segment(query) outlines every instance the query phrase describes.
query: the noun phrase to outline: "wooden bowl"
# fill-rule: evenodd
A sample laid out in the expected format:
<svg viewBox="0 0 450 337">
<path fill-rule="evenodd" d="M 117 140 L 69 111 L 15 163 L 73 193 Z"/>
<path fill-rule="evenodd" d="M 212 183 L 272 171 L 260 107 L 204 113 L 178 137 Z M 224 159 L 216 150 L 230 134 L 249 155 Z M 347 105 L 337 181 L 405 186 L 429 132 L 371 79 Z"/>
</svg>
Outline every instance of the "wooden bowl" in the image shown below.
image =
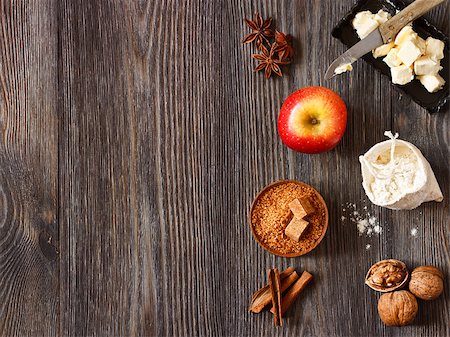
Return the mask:
<svg viewBox="0 0 450 337">
<path fill-rule="evenodd" d="M 318 246 L 322 240 L 327 230 L 328 226 L 329 219 L 328 210 L 325 202 L 323 198 L 318 191 L 311 186 L 305 183 L 293 180 L 281 180 L 268 185 L 262 190 L 258 193 L 253 202 L 249 214 L 249 222 L 252 233 L 254 238 L 261 247 L 273 254 L 278 256 L 287 257 L 296 257 L 301 256 L 308 253 Z M 282 253 L 270 247 L 264 243 L 256 232 L 254 227 L 252 223 L 252 216 L 254 212 L 255 207 L 260 198 L 273 188 L 280 185 L 286 184 L 289 183 L 293 183 L 306 188 L 311 189 L 315 193 L 316 199 L 319 203 L 321 208 L 323 208 L 325 214 L 324 215 L 322 230 L 319 237 L 312 246 L 307 249 L 298 252 Z M 286 237 L 283 232 L 283 237 L 287 240 L 291 240 Z M 299 243 L 303 242 L 301 237 Z"/>
</svg>

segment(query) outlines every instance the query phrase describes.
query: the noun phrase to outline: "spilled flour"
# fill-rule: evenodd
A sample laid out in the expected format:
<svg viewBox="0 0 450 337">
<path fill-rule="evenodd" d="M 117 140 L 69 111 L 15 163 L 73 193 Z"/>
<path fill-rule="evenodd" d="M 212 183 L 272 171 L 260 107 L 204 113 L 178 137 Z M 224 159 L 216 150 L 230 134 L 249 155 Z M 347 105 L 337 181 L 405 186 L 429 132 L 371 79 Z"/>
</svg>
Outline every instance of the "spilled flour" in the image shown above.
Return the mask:
<svg viewBox="0 0 450 337">
<path fill-rule="evenodd" d="M 365 205 L 362 211 L 357 210 L 356 204 L 349 202 L 343 205 L 342 212 L 341 221 L 345 223 L 347 219 L 352 223 L 356 225 L 356 228 L 360 236 L 370 237 L 374 235 L 380 235 L 383 230 L 377 218 L 369 213 Z M 370 247 L 368 248 L 365 249 L 370 249 Z"/>
</svg>

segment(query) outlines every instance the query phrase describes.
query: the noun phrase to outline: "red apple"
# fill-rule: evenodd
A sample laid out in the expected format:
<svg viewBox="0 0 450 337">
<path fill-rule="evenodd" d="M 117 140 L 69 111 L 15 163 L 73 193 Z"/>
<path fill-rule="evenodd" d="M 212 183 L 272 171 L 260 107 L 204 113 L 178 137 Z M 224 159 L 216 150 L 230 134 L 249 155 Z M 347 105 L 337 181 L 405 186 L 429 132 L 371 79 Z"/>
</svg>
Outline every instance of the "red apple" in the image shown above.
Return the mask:
<svg viewBox="0 0 450 337">
<path fill-rule="evenodd" d="M 318 86 L 316 87 L 305 87 L 293 93 L 285 100 L 279 114 L 278 123 L 278 132 L 283 142 L 290 148 L 296 151 L 313 154 L 327 151 L 335 147 L 341 139 L 344 133 L 346 126 L 347 112 L 345 104 L 341 98 L 333 91 L 327 88 Z"/>
</svg>

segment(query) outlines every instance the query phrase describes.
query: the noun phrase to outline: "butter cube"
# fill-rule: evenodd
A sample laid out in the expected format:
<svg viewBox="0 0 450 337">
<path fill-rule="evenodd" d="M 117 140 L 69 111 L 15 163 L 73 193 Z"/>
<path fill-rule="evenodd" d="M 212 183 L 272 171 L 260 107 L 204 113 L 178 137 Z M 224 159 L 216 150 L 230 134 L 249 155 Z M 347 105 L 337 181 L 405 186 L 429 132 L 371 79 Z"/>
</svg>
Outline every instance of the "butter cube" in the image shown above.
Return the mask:
<svg viewBox="0 0 450 337">
<path fill-rule="evenodd" d="M 390 43 L 382 45 L 373 50 L 373 52 L 372 53 L 374 58 L 378 58 L 384 56 L 386 56 L 389 52 L 394 46 L 394 42 L 390 42 Z"/>
<path fill-rule="evenodd" d="M 360 28 L 366 24 L 366 22 L 367 22 L 373 19 L 374 15 L 369 11 L 362 11 L 357 13 L 352 21 L 352 24 L 355 30 L 359 29 Z"/>
<path fill-rule="evenodd" d="M 434 60 L 439 60 L 443 58 L 444 56 L 443 51 L 445 46 L 444 42 L 438 39 L 435 39 L 429 36 L 426 40 L 426 55 L 428 55 Z"/>
<path fill-rule="evenodd" d="M 417 33 L 414 32 L 411 25 L 406 25 L 408 26 L 403 27 L 397 35 L 394 42 L 395 42 L 396 45 L 400 46 L 404 43 L 408 41 L 412 41 L 416 40 L 418 36 Z"/>
<path fill-rule="evenodd" d="M 336 73 L 334 74 L 341 74 L 348 71 L 352 71 L 353 69 L 352 65 L 349 63 L 345 63 L 347 64 L 343 64 L 337 67 L 334 72 Z"/>
<path fill-rule="evenodd" d="M 374 18 L 379 24 L 380 25 L 384 23 L 390 19 L 391 17 L 391 15 L 387 12 L 383 10 L 379 10 L 375 15 Z"/>
<path fill-rule="evenodd" d="M 423 86 L 431 93 L 439 91 L 444 86 L 445 82 L 445 80 L 438 74 L 434 74 L 436 75 L 427 75 L 417 76 Z"/>
<path fill-rule="evenodd" d="M 383 60 L 390 68 L 400 66 L 402 62 L 397 56 L 398 50 L 397 48 L 392 48 L 387 55 Z"/>
<path fill-rule="evenodd" d="M 415 42 L 416 46 L 420 49 L 422 55 L 425 55 L 426 53 L 426 41 L 422 38 L 419 36 L 417 36 L 417 38 Z"/>
<path fill-rule="evenodd" d="M 398 57 L 402 62 L 403 63 L 409 67 L 413 64 L 415 60 L 421 56 L 421 52 L 419 48 L 412 42 L 414 41 L 405 41 L 401 46 L 397 54 Z"/>
<path fill-rule="evenodd" d="M 438 73 L 442 68 L 443 67 L 440 67 L 439 61 L 435 61 L 428 56 L 423 56 L 419 58 L 414 62 L 414 73 L 417 75 L 433 75 Z"/>
<path fill-rule="evenodd" d="M 352 24 L 361 40 L 362 39 L 364 38 L 368 35 L 379 26 L 379 24 L 377 20 L 375 20 L 375 15 L 373 14 L 369 11 L 363 11 L 356 14 L 354 20 L 353 18 Z"/>
<path fill-rule="evenodd" d="M 401 65 L 396 67 L 391 68 L 391 72 L 392 82 L 395 84 L 403 85 L 408 83 L 412 81 L 414 78 L 413 72 L 411 68 L 411 67 L 405 65 Z"/>
</svg>

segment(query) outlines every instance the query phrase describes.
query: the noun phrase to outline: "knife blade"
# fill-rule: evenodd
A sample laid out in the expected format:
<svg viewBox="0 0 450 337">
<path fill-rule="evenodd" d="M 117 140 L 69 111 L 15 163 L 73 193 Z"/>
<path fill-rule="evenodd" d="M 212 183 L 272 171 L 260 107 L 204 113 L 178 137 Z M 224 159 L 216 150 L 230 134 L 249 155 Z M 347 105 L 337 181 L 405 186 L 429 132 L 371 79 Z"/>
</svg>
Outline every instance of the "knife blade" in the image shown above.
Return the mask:
<svg viewBox="0 0 450 337">
<path fill-rule="evenodd" d="M 357 43 L 340 56 L 334 61 L 331 64 L 328 68 L 325 74 L 325 80 L 329 79 L 336 75 L 335 71 L 339 66 L 347 64 L 351 64 L 364 55 L 374 49 L 384 44 L 384 42 L 380 33 L 379 29 L 375 29 L 374 31 L 370 33 L 367 37 Z"/>
<path fill-rule="evenodd" d="M 351 64 L 370 51 L 394 39 L 397 33 L 405 26 L 417 18 L 421 16 L 446 0 L 416 0 L 406 7 L 386 22 L 373 31 L 365 38 L 357 43 L 334 61 L 332 63 L 328 68 L 325 74 L 325 81 L 336 75 L 335 72 L 336 68 L 342 65 Z"/>
</svg>

